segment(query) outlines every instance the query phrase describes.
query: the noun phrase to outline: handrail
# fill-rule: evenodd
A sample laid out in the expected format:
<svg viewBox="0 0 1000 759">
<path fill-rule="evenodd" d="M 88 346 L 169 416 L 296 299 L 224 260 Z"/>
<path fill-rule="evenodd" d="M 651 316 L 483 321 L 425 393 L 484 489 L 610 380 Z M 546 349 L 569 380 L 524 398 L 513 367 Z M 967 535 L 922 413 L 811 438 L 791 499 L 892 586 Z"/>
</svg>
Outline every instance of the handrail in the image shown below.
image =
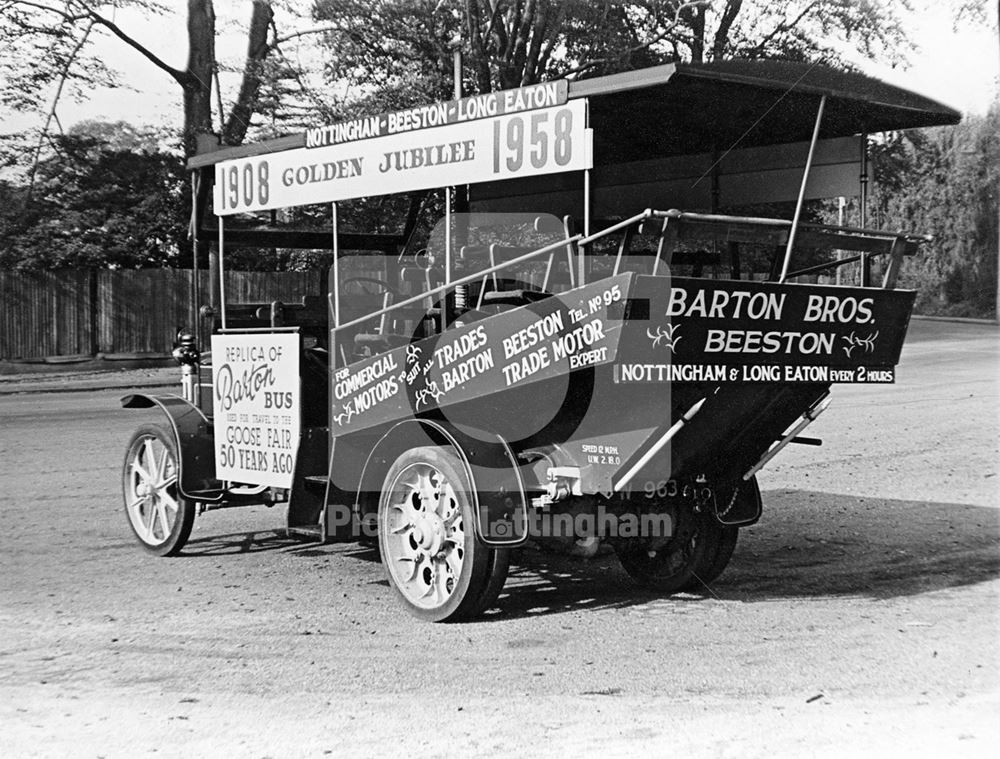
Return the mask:
<svg viewBox="0 0 1000 759">
<path fill-rule="evenodd" d="M 865 256 L 871 258 L 891 255 L 895 252 L 891 249 L 890 250 L 870 252 L 868 251 L 844 258 L 818 264 L 803 268 L 787 274 L 786 278 L 789 279 L 827 269 L 834 269 L 845 265 L 863 261 Z M 900 236 L 895 239 L 907 241 L 905 237 Z"/>
<path fill-rule="evenodd" d="M 753 225 L 790 228 L 791 224 L 789 220 L 760 217 L 749 217 L 718 214 L 708 214 L 693 212 L 686 212 L 675 209 L 665 211 L 653 211 L 652 215 L 657 218 L 664 218 L 702 222 L 727 222 L 744 223 Z M 908 241 L 921 242 L 932 242 L 933 235 L 905 234 L 885 230 L 848 226 L 819 224 L 808 222 L 802 222 L 799 227 L 805 229 L 867 235 L 881 238 L 892 239 L 903 237 Z"/>
<path fill-rule="evenodd" d="M 301 331 L 301 327 L 297 325 L 292 326 L 268 327 L 220 328 L 217 333 L 220 334 L 265 333 L 296 333 Z"/>
<path fill-rule="evenodd" d="M 792 221 L 777 219 L 685 212 L 675 209 L 664 211 L 647 208 L 640 213 L 616 223 L 587 237 L 577 233 L 518 257 L 486 268 L 422 292 L 400 301 L 334 327 L 334 331 L 359 325 L 375 317 L 380 317 L 392 311 L 410 306 L 459 286 L 470 284 L 508 268 L 522 264 L 566 246 L 576 244 L 580 250 L 601 239 L 634 225 L 651 219 L 655 219 L 717 223 L 737 223 L 776 228 L 791 228 Z M 903 239 L 909 242 L 927 242 L 933 238 L 925 235 L 916 235 L 854 227 L 805 223 L 798 226 L 805 229 L 863 235 L 889 240 Z M 832 268 L 859 260 L 858 258 L 846 258 L 839 261 L 808 268 L 787 274 L 787 278 L 798 276 L 823 268 Z M 660 237 L 666 232 L 665 227 L 658 232 Z M 880 252 L 870 255 L 884 255 Z"/>
<path fill-rule="evenodd" d="M 670 218 L 674 219 L 713 222 L 732 222 L 756 224 L 763 226 L 790 226 L 791 222 L 787 220 L 762 217 L 748 217 L 719 214 L 710 214 L 681 211 L 677 209 L 671 209 L 666 211 L 653 210 L 652 215 L 656 218 Z"/>
<path fill-rule="evenodd" d="M 665 211 L 647 209 L 641 213 L 616 223 L 579 241 L 581 247 L 588 245 L 601 238 L 617 232 L 625 228 L 652 218 L 670 220 L 710 223 L 733 223 L 790 230 L 792 221 L 782 219 L 689 212 L 672 209 Z M 848 235 L 863 235 L 888 242 L 902 238 L 908 242 L 925 243 L 932 241 L 932 236 L 856 227 L 810 223 L 801 223 L 798 228 L 811 231 L 837 233 Z M 657 236 L 662 236 L 664 230 L 661 229 Z"/>
<path fill-rule="evenodd" d="M 519 257 L 495 265 L 425 291 L 399 302 L 344 323 L 334 328 L 334 331 L 358 325 L 394 310 L 399 309 L 421 302 L 427 298 L 447 291 L 458 286 L 469 284 L 503 269 L 521 264 L 569 244 L 579 243 L 582 236 L 578 234 L 571 237 L 565 238 Z"/>
<path fill-rule="evenodd" d="M 631 225 L 653 217 L 657 214 L 668 213 L 670 212 L 657 212 L 650 209 L 646 209 L 641 213 L 617 223 L 609 227 L 587 237 L 582 238 L 578 241 L 578 245 L 582 247 L 591 243 L 603 237 L 614 233 Z"/>
<path fill-rule="evenodd" d="M 786 255 L 784 280 L 865 260 L 878 256 L 891 255 L 899 244 L 922 243 L 930 242 L 933 238 L 929 236 L 857 227 L 808 223 L 800 223 L 798 227 L 811 233 L 838 235 L 842 238 L 838 248 L 852 250 L 844 238 L 868 239 L 892 243 L 892 247 L 884 251 L 867 251 L 862 254 L 803 268 L 789 273 L 787 269 L 788 260 Z M 665 211 L 646 209 L 641 213 L 616 223 L 598 232 L 581 239 L 579 245 L 581 249 L 597 240 L 653 218 L 664 220 L 658 235 L 661 249 L 671 221 L 686 221 L 711 224 L 740 224 L 770 228 L 791 230 L 795 223 L 788 220 L 688 212 L 672 209 Z M 616 255 L 614 272 L 617 273 L 627 244 L 624 238 Z"/>
<path fill-rule="evenodd" d="M 801 269 L 787 274 L 785 279 L 789 279 L 828 269 L 834 269 L 846 265 L 858 262 L 862 260 L 863 254 L 856 255 L 847 257 L 833 261 L 826 262 Z M 868 254 L 871 255 L 886 255 L 881 253 Z"/>
</svg>

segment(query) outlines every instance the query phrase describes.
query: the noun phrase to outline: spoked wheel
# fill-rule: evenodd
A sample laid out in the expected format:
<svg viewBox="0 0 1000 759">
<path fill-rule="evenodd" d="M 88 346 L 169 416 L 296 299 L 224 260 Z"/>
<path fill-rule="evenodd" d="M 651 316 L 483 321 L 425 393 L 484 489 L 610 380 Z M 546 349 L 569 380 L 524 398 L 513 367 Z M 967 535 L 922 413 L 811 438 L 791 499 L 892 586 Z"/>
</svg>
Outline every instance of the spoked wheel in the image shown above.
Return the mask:
<svg viewBox="0 0 1000 759">
<path fill-rule="evenodd" d="M 474 519 L 468 481 L 460 461 L 448 450 L 435 447 L 418 447 L 402 453 L 387 473 L 379 506 L 378 529 L 382 559 L 390 582 L 412 614 L 429 621 L 458 621 L 478 614 L 495 601 L 506 576 L 507 556 L 478 543 L 474 533 Z"/>
<path fill-rule="evenodd" d="M 717 560 L 723 528 L 704 508 L 699 513 L 689 509 L 678 509 L 675 520 L 673 535 L 668 538 L 647 540 L 643 542 L 631 541 L 618 547 L 618 557 L 625 571 L 642 586 L 666 594 L 677 592 L 686 588 L 695 589 L 703 584 L 698 578 Z"/>
<path fill-rule="evenodd" d="M 123 492 L 126 512 L 131 528 L 142 545 L 147 551 L 160 556 L 174 555 L 182 549 L 190 534 L 195 516 L 195 504 L 180 496 L 178 488 L 178 459 L 173 435 L 160 425 L 147 424 L 140 427 L 129 442 L 123 468 Z"/>
</svg>

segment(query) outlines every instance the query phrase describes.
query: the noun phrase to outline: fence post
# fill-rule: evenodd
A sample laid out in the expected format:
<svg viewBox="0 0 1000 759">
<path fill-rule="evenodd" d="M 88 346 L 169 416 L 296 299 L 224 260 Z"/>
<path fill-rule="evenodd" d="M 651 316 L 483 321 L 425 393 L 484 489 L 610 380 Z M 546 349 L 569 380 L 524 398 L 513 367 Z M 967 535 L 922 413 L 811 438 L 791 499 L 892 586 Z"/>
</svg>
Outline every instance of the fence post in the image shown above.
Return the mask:
<svg viewBox="0 0 1000 759">
<path fill-rule="evenodd" d="M 89 307 L 88 306 L 89 351 L 90 355 L 96 357 L 99 351 L 99 320 L 98 273 L 96 268 L 90 267 L 88 273 Z"/>
</svg>

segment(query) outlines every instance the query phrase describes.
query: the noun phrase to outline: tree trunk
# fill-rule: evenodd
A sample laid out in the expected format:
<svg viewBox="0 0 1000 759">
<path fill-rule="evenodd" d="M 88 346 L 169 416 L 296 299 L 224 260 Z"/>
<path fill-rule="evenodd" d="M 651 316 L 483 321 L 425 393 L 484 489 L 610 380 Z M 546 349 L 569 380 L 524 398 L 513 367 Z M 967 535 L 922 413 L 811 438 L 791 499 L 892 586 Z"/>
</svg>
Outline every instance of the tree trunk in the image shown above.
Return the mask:
<svg viewBox="0 0 1000 759">
<path fill-rule="evenodd" d="M 486 48 L 488 41 L 484 38 L 487 32 L 483 30 L 480 5 L 477 0 L 466 0 L 466 17 L 468 28 L 468 33 L 472 54 L 472 60 L 479 92 L 493 91 L 491 73 L 488 65 Z M 493 9 L 490 16 L 486 20 L 487 30 L 492 27 L 493 20 L 497 9 Z"/>
<path fill-rule="evenodd" d="M 729 41 L 729 36 L 733 23 L 739 14 L 741 10 L 743 0 L 727 0 L 726 6 L 721 16 L 719 24 L 714 39 L 712 56 L 714 60 L 722 60 L 725 56 Z"/>
<path fill-rule="evenodd" d="M 257 100 L 262 82 L 264 61 L 270 51 L 270 47 L 267 40 L 268 30 L 273 19 L 273 11 L 269 0 L 254 0 L 248 36 L 247 54 L 239 93 L 236 102 L 231 110 L 223 131 L 223 143 L 229 145 L 238 145 L 243 142 L 251 119 L 256 110 Z"/>
<path fill-rule="evenodd" d="M 687 21 L 691 30 L 692 39 L 690 44 L 691 52 L 691 63 L 704 63 L 705 41 L 705 16 L 704 7 L 698 6 L 688 10 L 687 17 Z"/>
<path fill-rule="evenodd" d="M 188 0 L 187 30 L 189 43 L 189 54 L 183 82 L 184 128 L 183 134 L 185 154 L 191 156 L 197 151 L 198 134 L 209 134 L 213 133 L 211 97 L 211 87 L 215 63 L 215 18 L 212 0 Z"/>
</svg>

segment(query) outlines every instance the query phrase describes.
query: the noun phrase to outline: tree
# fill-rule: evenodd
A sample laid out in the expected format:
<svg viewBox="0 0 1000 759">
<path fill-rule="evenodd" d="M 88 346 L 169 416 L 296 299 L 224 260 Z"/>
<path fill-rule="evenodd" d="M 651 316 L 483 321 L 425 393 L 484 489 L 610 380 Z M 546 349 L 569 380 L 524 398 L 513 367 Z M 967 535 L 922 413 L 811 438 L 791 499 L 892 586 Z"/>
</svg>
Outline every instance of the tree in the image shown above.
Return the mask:
<svg viewBox="0 0 1000 759">
<path fill-rule="evenodd" d="M 89 215 L 79 204 L 79 198 L 61 195 L 48 185 L 59 173 L 52 159 L 56 155 L 68 171 L 80 165 L 85 151 L 93 168 L 95 143 L 86 149 L 75 134 L 65 133 L 59 117 L 59 104 L 67 97 L 84 98 L 91 87 L 118 85 L 118 76 L 96 57 L 92 46 L 98 35 L 105 34 L 137 52 L 151 66 L 166 73 L 179 85 L 183 124 L 180 143 L 185 157 L 197 152 L 205 137 L 229 145 L 242 144 L 259 113 L 271 120 L 260 131 L 273 133 L 287 116 L 287 104 L 304 93 L 303 70 L 283 52 L 293 41 L 314 32 L 296 27 L 308 18 L 295 15 L 296 3 L 248 0 L 249 22 L 246 28 L 246 56 L 237 73 L 240 84 L 229 107 L 224 103 L 215 48 L 216 20 L 213 0 L 185 0 L 187 57 L 184 67 L 173 67 L 156 51 L 141 42 L 117 21 L 116 12 L 126 9 L 151 15 L 164 14 L 169 7 L 155 0 L 0 0 L 0 74 L 7 83 L 0 91 L 0 106 L 39 113 L 40 127 L 32 133 L 4 136 L 0 148 L 0 167 L 17 167 L 25 173 L 25 184 L 7 182 L 4 196 L 15 204 L 4 207 L 4 237 L 20 241 L 3 254 L 9 260 L 15 250 L 24 253 L 24 265 L 51 265 L 102 261 L 113 265 L 135 265 L 131 246 L 113 251 L 104 245 L 82 246 L 80 237 L 69 234 L 62 245 L 56 219 L 63 221 L 70 230 L 81 230 L 85 221 L 104 212 L 98 207 Z M 151 242 L 149 264 L 176 263 L 177 233 L 163 234 L 161 228 L 153 240 L 139 230 L 135 236 Z M 144 202 L 160 196 L 160 189 L 149 173 L 137 173 L 132 180 L 155 182 L 142 196 L 128 195 L 137 201 L 135 223 L 145 225 Z M 190 200 L 185 201 L 162 220 L 177 230 L 185 230 Z M 117 172 L 117 160 L 131 151 L 113 151 L 106 145 L 99 149 L 100 160 Z M 174 191 L 181 200 L 190 190 L 183 172 L 177 173 Z M 37 243 L 54 244 L 54 251 L 35 255 L 30 246 L 33 234 Z M 167 161 L 166 151 L 155 155 L 144 153 L 140 166 Z M 290 32 L 282 37 L 274 6 L 278 6 Z M 77 210 L 79 218 L 54 206 L 61 199 Z M 124 225 L 127 214 L 115 212 L 108 217 Z M 103 201 L 89 191 L 83 195 L 99 204 Z M 105 224 L 99 228 L 114 237 L 116 232 Z M 36 202 L 36 179 L 41 182 Z"/>
<path fill-rule="evenodd" d="M 917 312 L 965 316 L 992 316 L 996 314 L 997 246 L 1000 205 L 1000 101 L 996 101 L 986 116 L 972 116 L 956 127 L 927 130 L 914 130 L 893 135 L 874 152 L 875 186 L 871 202 L 875 224 L 883 228 L 911 230 L 929 234 L 933 237 L 903 269 L 902 285 L 918 290 Z"/>
<path fill-rule="evenodd" d="M 60 154 L 42 160 L 38 167 L 34 201 L 24 210 L 21 201 L 27 188 L 8 183 L 0 189 L 0 266 L 5 268 L 46 269 L 71 266 L 84 267 L 138 268 L 144 266 L 178 266 L 186 243 L 186 226 L 183 221 L 189 202 L 185 198 L 185 173 L 182 159 L 173 151 L 163 149 L 163 134 L 134 128 L 124 123 L 84 122 L 56 138 Z"/>
<path fill-rule="evenodd" d="M 249 21 L 246 34 L 246 54 L 237 93 L 228 109 L 222 103 L 215 50 L 216 18 L 213 0 L 186 0 L 187 61 L 183 68 L 171 66 L 157 52 L 143 44 L 115 21 L 115 11 L 125 8 L 162 15 L 168 7 L 155 0 L 0 0 L 0 43 L 4 52 L 0 60 L 0 69 L 9 83 L 0 94 L 0 105 L 20 110 L 31 109 L 44 113 L 44 122 L 34 158 L 37 163 L 51 131 L 59 131 L 58 106 L 61 97 L 81 94 L 94 85 L 117 85 L 117 76 L 91 53 L 95 37 L 104 32 L 139 53 L 150 65 L 168 74 L 181 88 L 183 115 L 183 143 L 186 156 L 196 152 L 200 135 L 219 134 L 224 145 L 241 144 L 259 107 L 262 88 L 273 82 L 277 71 L 283 76 L 299 74 L 282 53 L 282 44 L 303 34 L 295 30 L 282 38 L 271 0 L 249 0 Z M 219 125 L 213 119 L 213 96 L 217 101 Z M 285 17 L 294 20 L 290 5 Z"/>
<path fill-rule="evenodd" d="M 331 79 L 361 84 L 365 93 L 358 106 L 377 103 L 391 107 L 448 96 L 451 90 L 451 40 L 461 33 L 466 56 L 465 87 L 480 92 L 520 86 L 562 76 L 593 76 L 673 61 L 702 62 L 734 57 L 762 58 L 775 57 L 843 63 L 843 52 L 852 47 L 875 59 L 897 62 L 908 50 L 898 15 L 910 9 L 909 0 L 714 0 L 641 0 L 637 2 L 574 0 L 405 0 L 373 4 L 354 0 L 316 0 L 314 16 L 331 27 L 325 41 L 331 57 L 327 67 Z"/>
</svg>

